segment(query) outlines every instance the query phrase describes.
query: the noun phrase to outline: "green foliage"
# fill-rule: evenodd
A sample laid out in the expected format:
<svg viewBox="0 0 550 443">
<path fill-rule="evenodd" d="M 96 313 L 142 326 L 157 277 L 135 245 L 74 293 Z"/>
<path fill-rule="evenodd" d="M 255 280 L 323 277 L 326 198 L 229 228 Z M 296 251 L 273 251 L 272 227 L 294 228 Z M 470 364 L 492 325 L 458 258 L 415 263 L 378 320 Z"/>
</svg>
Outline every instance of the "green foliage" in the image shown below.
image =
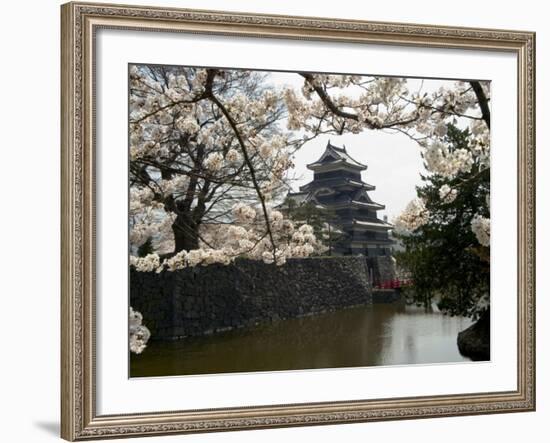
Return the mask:
<svg viewBox="0 0 550 443">
<path fill-rule="evenodd" d="M 323 252 L 323 255 L 332 255 L 334 249 L 337 245 L 345 236 L 340 227 L 336 222 L 337 218 L 335 211 L 325 207 L 320 206 L 311 201 L 299 204 L 291 197 L 287 197 L 281 208 L 291 220 L 300 223 L 306 223 L 313 227 L 315 236 L 322 241 L 327 250 Z"/>
<path fill-rule="evenodd" d="M 312 226 L 316 235 L 322 230 L 323 224 L 326 220 L 326 210 L 317 206 L 312 202 L 307 202 L 299 205 L 289 197 L 284 205 L 286 210 L 288 210 L 288 214 L 291 219 L 298 221 L 302 223 L 306 223 Z"/>
<path fill-rule="evenodd" d="M 409 235 L 399 236 L 405 247 L 405 251 L 397 254 L 396 257 L 400 265 L 411 272 L 414 283 L 412 298 L 416 303 L 429 305 L 434 298 L 440 309 L 449 314 L 469 316 L 475 319 L 487 308 L 482 300 L 488 300 L 490 282 L 489 265 L 489 248 L 481 247 L 471 229 L 472 218 L 477 214 L 489 216 L 487 198 L 490 182 L 490 169 L 481 170 L 476 163 L 469 174 L 462 174 L 450 180 L 437 175 L 422 178 L 424 185 L 417 188 L 418 197 L 423 199 L 429 214 L 429 221 Z M 447 140 L 451 147 L 451 151 L 455 149 L 468 148 L 468 130 L 461 130 L 449 124 Z M 439 195 L 440 188 L 445 184 L 458 191 L 456 199 L 450 203 L 445 203 Z"/>
</svg>

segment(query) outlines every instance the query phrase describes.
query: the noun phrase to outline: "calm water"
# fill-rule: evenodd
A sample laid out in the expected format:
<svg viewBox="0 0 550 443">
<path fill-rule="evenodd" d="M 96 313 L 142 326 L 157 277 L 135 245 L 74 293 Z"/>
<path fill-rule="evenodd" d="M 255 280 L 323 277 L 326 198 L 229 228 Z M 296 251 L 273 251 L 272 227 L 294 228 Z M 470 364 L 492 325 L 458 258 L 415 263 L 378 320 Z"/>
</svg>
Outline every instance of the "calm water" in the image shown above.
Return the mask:
<svg viewBox="0 0 550 443">
<path fill-rule="evenodd" d="M 457 362 L 469 360 L 459 354 L 456 343 L 457 333 L 471 325 L 470 319 L 445 316 L 438 312 L 427 312 L 423 309 L 399 304 L 381 305 L 348 309 L 316 316 L 287 320 L 246 329 L 231 331 L 207 337 L 191 338 L 165 343 L 151 342 L 142 354 L 131 356 L 131 377 L 158 376 L 303 369 L 386 365 Z"/>
</svg>

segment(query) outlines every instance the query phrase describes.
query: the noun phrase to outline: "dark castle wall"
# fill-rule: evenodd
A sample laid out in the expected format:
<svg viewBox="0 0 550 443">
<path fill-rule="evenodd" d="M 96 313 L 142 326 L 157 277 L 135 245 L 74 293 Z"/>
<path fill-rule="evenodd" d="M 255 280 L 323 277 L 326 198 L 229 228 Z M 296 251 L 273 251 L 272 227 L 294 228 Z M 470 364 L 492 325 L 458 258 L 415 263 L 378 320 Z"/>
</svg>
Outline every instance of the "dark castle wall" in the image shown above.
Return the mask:
<svg viewBox="0 0 550 443">
<path fill-rule="evenodd" d="M 143 314 L 145 324 L 151 331 L 153 339 L 170 340 L 178 337 L 204 335 L 224 330 L 248 326 L 263 322 L 309 315 L 352 306 L 372 303 L 372 293 L 368 278 L 367 264 L 364 257 L 332 257 L 322 258 L 290 259 L 285 265 L 279 267 L 252 260 L 241 260 L 231 265 L 214 265 L 185 269 L 174 272 L 146 273 L 130 270 L 130 302 L 132 307 Z"/>
<path fill-rule="evenodd" d="M 361 173 L 359 172 L 351 171 L 343 169 L 336 170 L 327 172 L 314 172 L 314 180 L 320 181 L 322 180 L 338 178 L 349 178 L 361 181 Z"/>
</svg>

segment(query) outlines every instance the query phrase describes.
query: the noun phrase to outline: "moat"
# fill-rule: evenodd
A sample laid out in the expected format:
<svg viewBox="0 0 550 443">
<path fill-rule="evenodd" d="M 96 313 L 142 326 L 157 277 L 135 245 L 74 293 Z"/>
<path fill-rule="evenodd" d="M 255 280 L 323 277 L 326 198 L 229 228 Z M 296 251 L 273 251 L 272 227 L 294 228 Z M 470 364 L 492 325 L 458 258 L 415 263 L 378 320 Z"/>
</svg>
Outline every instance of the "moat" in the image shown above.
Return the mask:
<svg viewBox="0 0 550 443">
<path fill-rule="evenodd" d="M 458 333 L 471 325 L 469 318 L 444 316 L 439 311 L 398 304 L 382 304 L 344 309 L 319 315 L 274 322 L 254 327 L 234 330 L 203 337 L 195 337 L 175 341 L 159 342 L 151 341 L 141 355 L 131 354 L 130 377 L 187 375 L 241 372 L 372 366 L 461 362 L 470 360 L 460 355 L 456 342 Z"/>
</svg>

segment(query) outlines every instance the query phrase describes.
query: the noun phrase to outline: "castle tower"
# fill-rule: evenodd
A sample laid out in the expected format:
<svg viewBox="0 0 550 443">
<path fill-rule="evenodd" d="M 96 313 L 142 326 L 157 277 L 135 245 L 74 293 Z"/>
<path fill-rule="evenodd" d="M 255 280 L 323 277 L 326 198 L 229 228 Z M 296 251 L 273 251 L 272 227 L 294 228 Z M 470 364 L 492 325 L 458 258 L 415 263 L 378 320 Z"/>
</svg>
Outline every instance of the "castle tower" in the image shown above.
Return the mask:
<svg viewBox="0 0 550 443">
<path fill-rule="evenodd" d="M 335 218 L 332 222 L 340 227 L 344 234 L 335 249 L 336 253 L 344 255 L 356 255 L 360 254 L 371 257 L 380 256 L 390 256 L 393 242 L 389 237 L 388 232 L 393 226 L 389 223 L 377 217 L 377 211 L 384 209 L 384 205 L 375 202 L 368 196 L 368 191 L 372 191 L 376 188 L 362 180 L 361 173 L 368 167 L 356 161 L 347 153 L 345 146 L 341 148 L 333 145 L 329 142 L 320 158 L 306 167 L 314 172 L 313 181 L 301 187 L 300 192 L 288 195 L 297 202 L 304 202 L 308 201 L 329 209 Z"/>
</svg>

